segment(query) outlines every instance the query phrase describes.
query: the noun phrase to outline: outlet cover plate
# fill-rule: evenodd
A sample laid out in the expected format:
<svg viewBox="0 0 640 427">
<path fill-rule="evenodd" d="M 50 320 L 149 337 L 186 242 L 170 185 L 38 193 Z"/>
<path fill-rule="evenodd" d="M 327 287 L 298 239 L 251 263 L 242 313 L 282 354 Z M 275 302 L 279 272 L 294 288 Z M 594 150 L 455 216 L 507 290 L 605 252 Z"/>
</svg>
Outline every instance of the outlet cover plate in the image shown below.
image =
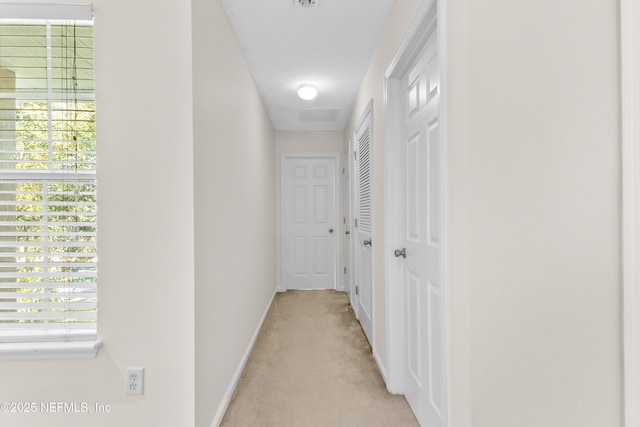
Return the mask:
<svg viewBox="0 0 640 427">
<path fill-rule="evenodd" d="M 144 395 L 144 368 L 136 367 L 128 367 L 126 370 L 126 393 L 130 395 Z"/>
</svg>

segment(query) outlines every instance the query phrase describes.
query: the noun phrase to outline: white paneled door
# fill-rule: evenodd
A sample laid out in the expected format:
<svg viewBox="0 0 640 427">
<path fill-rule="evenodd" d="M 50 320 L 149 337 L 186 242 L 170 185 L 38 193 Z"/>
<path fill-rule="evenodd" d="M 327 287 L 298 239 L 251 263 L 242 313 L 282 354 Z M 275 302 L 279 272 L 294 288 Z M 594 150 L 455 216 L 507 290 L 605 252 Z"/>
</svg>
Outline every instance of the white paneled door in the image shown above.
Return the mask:
<svg viewBox="0 0 640 427">
<path fill-rule="evenodd" d="M 444 294 L 442 287 L 442 199 L 443 189 L 442 149 L 439 131 L 439 109 L 440 87 L 435 29 L 422 51 L 402 81 L 403 93 L 401 155 L 403 205 L 402 220 L 402 245 L 395 252 L 401 263 L 402 290 L 404 311 L 404 390 L 406 398 L 421 424 L 425 426 L 438 427 L 443 425 L 445 406 Z"/>
<path fill-rule="evenodd" d="M 281 213 L 282 217 L 282 266 L 283 288 L 288 289 L 336 289 L 337 246 L 339 227 L 336 211 L 336 179 L 337 157 L 305 155 L 286 155 L 282 157 Z"/>
<path fill-rule="evenodd" d="M 373 259 L 372 248 L 373 244 L 372 235 L 372 176 L 371 172 L 372 156 L 372 111 L 370 103 L 355 133 L 356 153 L 356 163 L 355 172 L 357 179 L 357 217 L 356 221 L 357 239 L 357 282 L 358 304 L 358 318 L 369 341 L 373 345 Z"/>
</svg>

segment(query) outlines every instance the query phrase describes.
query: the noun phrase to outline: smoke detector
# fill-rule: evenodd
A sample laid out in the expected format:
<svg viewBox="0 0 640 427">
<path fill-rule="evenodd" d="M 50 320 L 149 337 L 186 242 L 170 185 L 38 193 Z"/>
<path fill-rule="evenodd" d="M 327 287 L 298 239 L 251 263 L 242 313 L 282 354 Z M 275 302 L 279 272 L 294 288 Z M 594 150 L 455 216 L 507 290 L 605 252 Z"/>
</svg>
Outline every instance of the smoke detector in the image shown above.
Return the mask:
<svg viewBox="0 0 640 427">
<path fill-rule="evenodd" d="M 299 6 L 303 8 L 314 8 L 317 4 L 319 0 L 295 0 L 295 3 Z"/>
</svg>

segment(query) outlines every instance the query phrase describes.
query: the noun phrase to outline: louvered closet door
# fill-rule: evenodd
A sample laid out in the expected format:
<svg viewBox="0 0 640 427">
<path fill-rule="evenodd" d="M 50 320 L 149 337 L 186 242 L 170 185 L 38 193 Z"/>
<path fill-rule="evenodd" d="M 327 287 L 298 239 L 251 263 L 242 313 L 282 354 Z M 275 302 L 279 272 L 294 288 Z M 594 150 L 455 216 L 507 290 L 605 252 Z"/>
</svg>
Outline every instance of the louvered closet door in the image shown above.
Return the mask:
<svg viewBox="0 0 640 427">
<path fill-rule="evenodd" d="M 371 135 L 371 114 L 369 111 L 356 131 L 357 153 L 357 166 L 356 170 L 358 181 L 358 214 L 357 218 L 358 254 L 358 317 L 364 331 L 370 343 L 373 341 L 372 324 L 373 311 L 372 268 L 372 212 L 371 167 L 372 142 Z"/>
</svg>

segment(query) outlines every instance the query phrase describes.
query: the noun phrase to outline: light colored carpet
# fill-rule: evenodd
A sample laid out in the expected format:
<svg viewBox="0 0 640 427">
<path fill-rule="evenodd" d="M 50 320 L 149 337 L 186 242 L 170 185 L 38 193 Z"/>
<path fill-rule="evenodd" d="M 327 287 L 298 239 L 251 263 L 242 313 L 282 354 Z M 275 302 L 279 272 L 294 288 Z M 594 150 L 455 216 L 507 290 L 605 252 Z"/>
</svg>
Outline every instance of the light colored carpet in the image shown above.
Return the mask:
<svg viewBox="0 0 640 427">
<path fill-rule="evenodd" d="M 289 291 L 276 295 L 221 425 L 225 427 L 343 426 L 356 427 L 387 426 L 399 427 L 419 426 L 404 397 L 388 393 L 371 353 L 371 349 L 351 309 L 345 292 L 328 291 Z"/>
</svg>

